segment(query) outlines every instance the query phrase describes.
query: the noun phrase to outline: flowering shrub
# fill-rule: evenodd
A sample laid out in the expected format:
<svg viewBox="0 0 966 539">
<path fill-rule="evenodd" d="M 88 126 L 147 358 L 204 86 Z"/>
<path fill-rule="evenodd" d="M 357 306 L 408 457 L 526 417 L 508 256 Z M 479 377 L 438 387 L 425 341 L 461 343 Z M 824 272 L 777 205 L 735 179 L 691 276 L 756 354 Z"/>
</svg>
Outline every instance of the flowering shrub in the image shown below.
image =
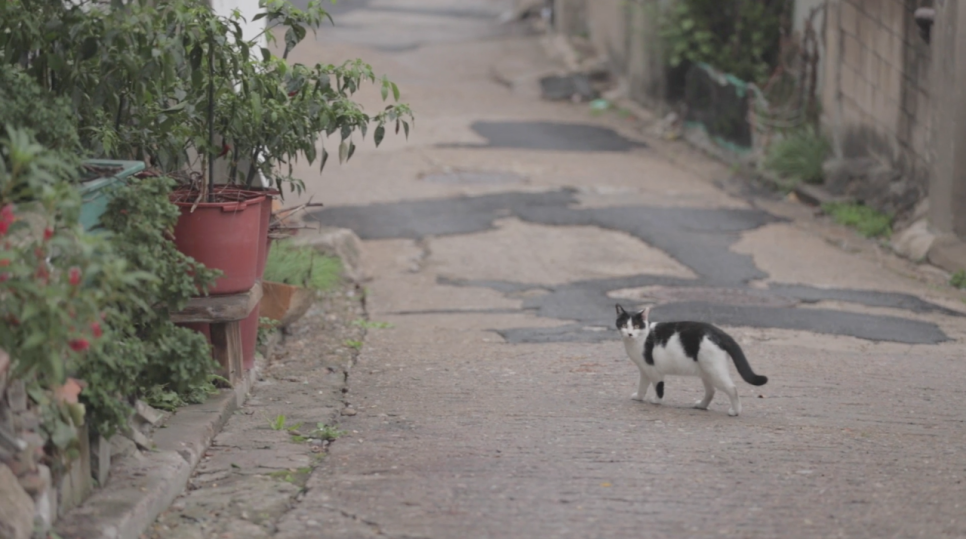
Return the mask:
<svg viewBox="0 0 966 539">
<path fill-rule="evenodd" d="M 3 147 L 3 158 L 0 163 L 0 281 L 0 345 L 14 360 L 14 376 L 35 380 L 43 387 L 52 387 L 63 383 L 71 365 L 82 360 L 83 354 L 98 346 L 104 335 L 101 322 L 106 306 L 121 299 L 117 294 L 119 286 L 134 285 L 146 276 L 125 272 L 125 262 L 120 258 L 103 256 L 110 248 L 102 240 L 84 235 L 69 214 L 79 203 L 79 196 L 67 183 L 49 183 L 44 181 L 48 174 L 59 169 L 56 157 L 21 133 L 13 131 Z M 17 203 L 9 193 L 13 187 L 19 187 Z"/>
<path fill-rule="evenodd" d="M 58 475 L 77 449 L 76 428 L 85 422 L 85 408 L 76 398 L 84 384 L 68 377 L 91 359 L 111 337 L 103 323 L 130 292 L 151 278 L 148 274 L 129 271 L 125 260 L 115 255 L 105 239 L 88 236 L 82 232 L 77 220 L 80 197 L 69 181 L 73 169 L 56 153 L 41 146 L 26 132 L 8 128 L 7 137 L 0 139 L 0 345 L 12 358 L 12 379 L 23 381 L 32 400 L 40 412 L 41 427 L 48 443 L 47 461 Z"/>
</svg>

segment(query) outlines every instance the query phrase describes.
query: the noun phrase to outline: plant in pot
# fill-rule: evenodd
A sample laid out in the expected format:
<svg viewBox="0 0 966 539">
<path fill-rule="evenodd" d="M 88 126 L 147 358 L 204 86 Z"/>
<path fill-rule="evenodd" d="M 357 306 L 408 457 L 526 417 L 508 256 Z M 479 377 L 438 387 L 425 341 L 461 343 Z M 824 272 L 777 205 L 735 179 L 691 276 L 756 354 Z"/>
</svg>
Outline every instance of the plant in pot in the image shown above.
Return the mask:
<svg viewBox="0 0 966 539">
<path fill-rule="evenodd" d="M 324 168 L 330 154 L 326 148 L 318 149 L 320 136 L 338 133 L 342 137 L 338 153 L 341 162 L 350 159 L 356 150 L 352 135 L 356 130 L 364 136 L 372 124 L 376 146 L 384 139 L 387 124 L 394 123 L 408 134 L 411 112 L 405 104 L 390 105 L 372 117 L 350 98 L 365 83 L 381 83 L 384 98 L 399 98 L 398 86 L 386 79 L 377 79 L 370 67 L 357 59 L 343 64 L 288 65 L 288 53 L 305 38 L 309 29 L 315 30 L 329 15 L 315 1 L 305 10 L 298 10 L 286 1 L 265 2 L 265 11 L 255 18 L 270 21 L 264 35 L 274 42 L 275 29 L 286 28 L 282 56 L 243 38 L 236 17 L 220 17 L 209 10 L 199 9 L 194 26 L 181 31 L 187 44 L 185 54 L 192 73 L 192 90 L 170 108 L 205 110 L 194 117 L 196 132 L 208 136 L 195 147 L 206 160 L 207 177 L 176 193 L 184 215 L 176 230 L 176 240 L 185 252 L 226 273 L 210 293 L 231 293 L 251 286 L 265 263 L 269 200 L 258 201 L 261 177 L 281 192 L 284 184 L 297 193 L 304 188 L 303 180 L 293 177 L 293 164 L 299 157 Z M 236 269 L 207 258 L 229 246 L 237 247 L 237 253 L 224 258 L 233 262 L 244 261 L 245 267 Z M 223 229 L 193 216 L 199 209 L 210 210 Z M 227 177 L 215 178 L 215 161 L 223 158 Z M 236 273 L 245 275 L 232 287 L 222 286 Z M 255 216 L 245 217 L 248 209 L 253 214 L 260 210 L 256 233 Z"/>
<path fill-rule="evenodd" d="M 280 55 L 243 38 L 236 17 L 219 17 L 209 10 L 200 9 L 193 27 L 182 29 L 193 88 L 170 109 L 205 111 L 192 117 L 197 133 L 206 135 L 205 140 L 195 142 L 195 148 L 204 158 L 207 177 L 195 175 L 195 180 L 173 194 L 183 211 L 174 235 L 181 251 L 225 273 L 209 293 L 215 294 L 239 292 L 248 289 L 262 276 L 268 252 L 268 229 L 272 197 L 282 192 L 286 183 L 290 191 L 300 193 L 304 187 L 303 179 L 294 177 L 294 162 L 301 157 L 311 164 L 318 162 L 320 173 L 330 157 L 327 148 L 318 146 L 322 135 L 340 134 L 339 162 L 349 160 L 357 149 L 351 135 L 358 131 L 364 138 L 371 125 L 376 146 L 382 142 L 389 124 L 408 135 L 412 113 L 405 104 L 390 105 L 375 115 L 366 114 L 351 96 L 366 83 L 381 84 L 383 99 L 399 99 L 399 88 L 386 78 L 378 79 L 369 66 L 358 59 L 340 64 L 290 65 L 287 60 L 292 49 L 329 17 L 317 2 L 310 2 L 307 10 L 298 10 L 286 1 L 265 2 L 265 11 L 255 18 L 270 21 L 264 33 L 273 44 L 276 30 L 284 29 L 284 49 Z M 253 364 L 259 313 L 257 307 L 242 324 L 246 368 Z M 216 177 L 216 160 L 224 164 L 225 177 Z M 260 189 L 263 177 L 274 190 Z"/>
</svg>

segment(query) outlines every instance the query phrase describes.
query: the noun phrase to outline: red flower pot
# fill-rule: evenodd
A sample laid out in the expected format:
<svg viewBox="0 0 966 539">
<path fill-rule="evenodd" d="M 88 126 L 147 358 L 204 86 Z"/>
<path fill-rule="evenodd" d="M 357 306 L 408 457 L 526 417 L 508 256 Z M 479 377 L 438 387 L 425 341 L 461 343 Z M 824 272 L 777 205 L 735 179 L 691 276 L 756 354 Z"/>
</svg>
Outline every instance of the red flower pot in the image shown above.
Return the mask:
<svg viewBox="0 0 966 539">
<path fill-rule="evenodd" d="M 185 199 L 192 198 L 184 192 L 174 192 L 171 199 L 182 211 L 174 232 L 174 241 L 179 251 L 193 258 L 208 267 L 221 270 L 224 274 L 208 289 L 211 296 L 244 292 L 252 288 L 256 279 L 260 252 L 264 247 L 264 236 L 260 235 L 261 231 L 262 209 L 265 199 L 263 195 L 252 193 L 230 197 L 237 199 L 224 202 L 196 203 Z"/>
<path fill-rule="evenodd" d="M 252 192 L 265 196 L 261 209 L 260 229 L 259 236 L 260 240 L 258 264 L 256 270 L 256 277 L 259 281 L 262 279 L 267 261 L 267 257 L 270 249 L 270 241 L 268 237 L 268 231 L 271 219 L 273 199 L 280 194 L 279 190 L 264 188 L 262 189 L 252 189 Z"/>
</svg>

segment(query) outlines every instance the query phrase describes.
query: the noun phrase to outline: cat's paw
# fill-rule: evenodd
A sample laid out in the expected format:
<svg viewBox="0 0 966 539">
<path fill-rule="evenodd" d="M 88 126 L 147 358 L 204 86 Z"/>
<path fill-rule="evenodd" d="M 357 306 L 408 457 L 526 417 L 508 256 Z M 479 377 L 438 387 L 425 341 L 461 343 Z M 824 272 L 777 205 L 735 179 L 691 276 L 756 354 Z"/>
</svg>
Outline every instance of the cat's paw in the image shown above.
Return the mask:
<svg viewBox="0 0 966 539">
<path fill-rule="evenodd" d="M 631 395 L 631 399 L 634 400 L 638 401 L 642 401 L 644 400 L 643 397 L 639 396 L 639 392 L 636 392 Z"/>
<path fill-rule="evenodd" d="M 730 416 L 735 417 L 739 415 L 738 410 L 737 412 L 734 408 L 730 408 L 732 409 L 729 409 L 728 414 Z"/>
<path fill-rule="evenodd" d="M 696 409 L 703 410 L 707 410 L 709 406 L 710 403 L 705 404 L 703 400 L 699 400 L 694 404 L 693 408 Z"/>
<path fill-rule="evenodd" d="M 655 397 L 652 396 L 647 399 L 647 402 L 651 404 L 658 405 L 662 404 L 662 399 Z"/>
</svg>

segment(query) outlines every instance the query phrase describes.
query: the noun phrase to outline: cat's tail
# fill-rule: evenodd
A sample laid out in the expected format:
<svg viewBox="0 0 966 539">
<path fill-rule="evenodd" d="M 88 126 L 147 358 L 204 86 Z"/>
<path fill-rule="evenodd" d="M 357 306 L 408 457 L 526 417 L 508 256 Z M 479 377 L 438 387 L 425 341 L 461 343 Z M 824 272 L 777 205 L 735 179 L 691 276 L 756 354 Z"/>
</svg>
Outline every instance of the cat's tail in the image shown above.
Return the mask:
<svg viewBox="0 0 966 539">
<path fill-rule="evenodd" d="M 730 336 L 722 332 L 719 335 L 721 347 L 729 354 L 733 361 L 740 376 L 748 383 L 756 386 L 760 386 L 766 384 L 768 380 L 767 376 L 758 375 L 753 371 L 738 343 Z"/>
</svg>

